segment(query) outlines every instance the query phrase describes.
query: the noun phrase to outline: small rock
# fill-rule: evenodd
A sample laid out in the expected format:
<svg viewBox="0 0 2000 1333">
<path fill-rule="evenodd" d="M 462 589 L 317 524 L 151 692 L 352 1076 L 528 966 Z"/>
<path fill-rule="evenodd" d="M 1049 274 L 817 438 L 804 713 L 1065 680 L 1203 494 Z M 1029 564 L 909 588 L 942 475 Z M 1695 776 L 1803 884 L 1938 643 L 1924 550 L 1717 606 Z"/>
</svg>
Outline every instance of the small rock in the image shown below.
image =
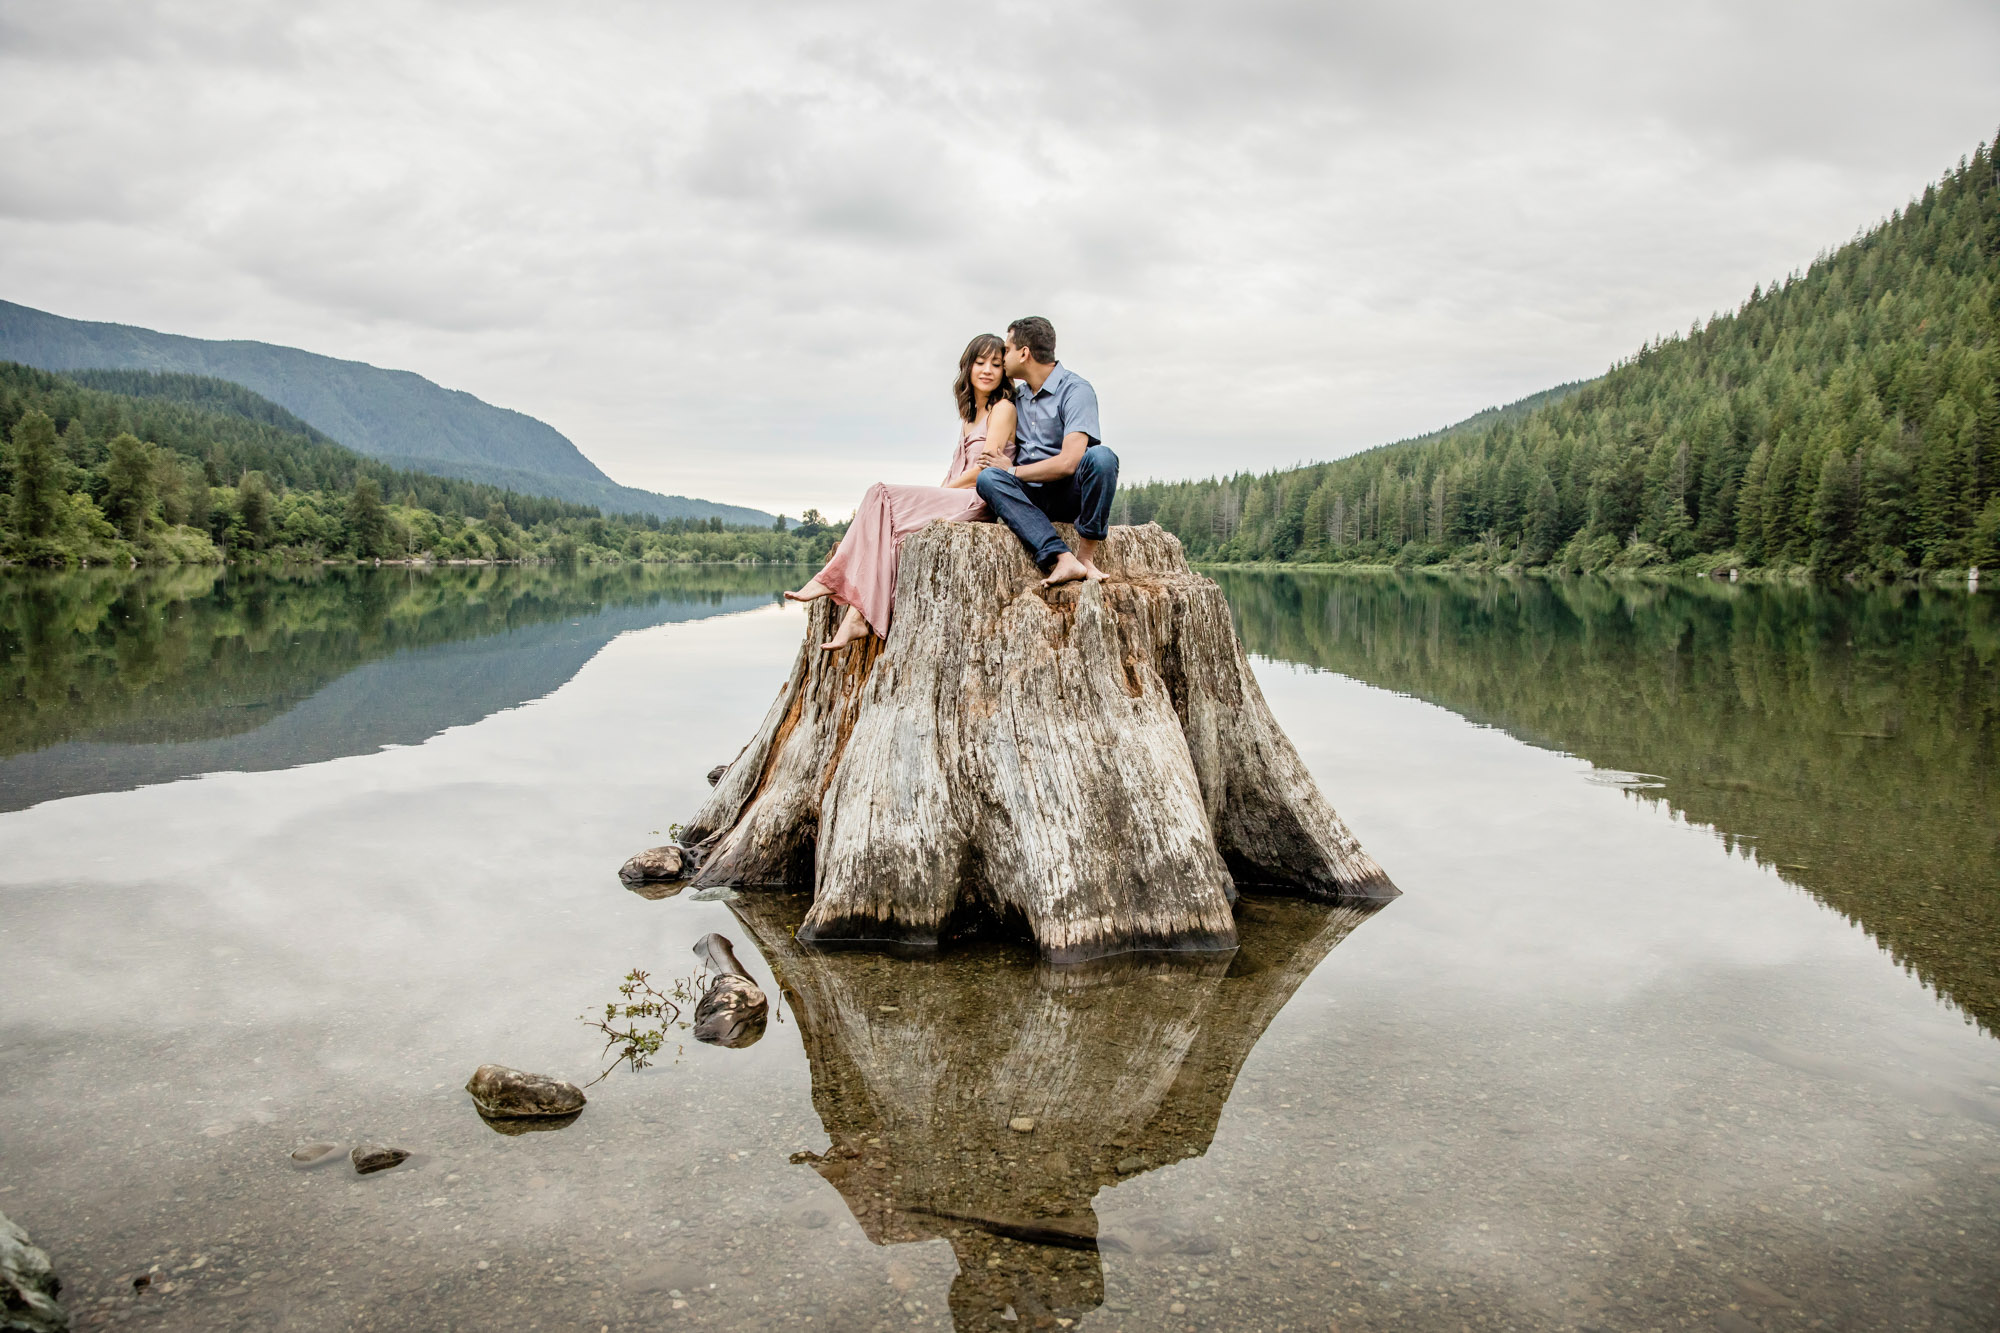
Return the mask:
<svg viewBox="0 0 2000 1333">
<path fill-rule="evenodd" d="M 1177 1301 L 1170 1304 L 1168 1308 L 1169 1313 L 1176 1315 L 1186 1314 L 1186 1307 L 1184 1303 Z"/>
<path fill-rule="evenodd" d="M 1115 1170 L 1122 1174 L 1126 1174 L 1138 1172 L 1144 1169 L 1146 1165 L 1144 1159 L 1137 1156 L 1128 1156 L 1118 1160 L 1115 1164 Z"/>
<path fill-rule="evenodd" d="M 341 1145 L 329 1142 L 313 1142 L 296 1147 L 289 1155 L 290 1161 L 301 1168 L 322 1165 L 341 1154 Z"/>
<path fill-rule="evenodd" d="M 350 1155 L 356 1174 L 364 1175 L 393 1168 L 409 1158 L 410 1152 L 396 1148 L 373 1144 L 363 1144 L 355 1147 Z"/>
<path fill-rule="evenodd" d="M 688 896 L 690 901 L 711 902 L 709 901 L 728 902 L 739 901 L 740 895 L 727 885 L 715 885 L 696 891 Z"/>
<path fill-rule="evenodd" d="M 582 1090 L 572 1083 L 546 1075 L 530 1073 L 495 1064 L 487 1064 L 479 1067 L 465 1085 L 482 1115 L 493 1118 L 553 1116 L 570 1115 L 581 1110 L 587 1100 Z"/>
<path fill-rule="evenodd" d="M 707 773 L 707 781 L 711 787 L 716 786 L 727 771 L 729 766 L 725 763 L 716 766 Z"/>
<path fill-rule="evenodd" d="M 1018 1116 L 1010 1119 L 1008 1125 L 1011 1130 L 1021 1133 L 1029 1133 L 1034 1130 L 1035 1122 L 1032 1117 Z"/>
<path fill-rule="evenodd" d="M 672 843 L 649 849 L 630 858 L 620 869 L 619 878 L 629 883 L 639 883 L 671 880 L 683 877 L 686 857 L 682 848 Z"/>
<path fill-rule="evenodd" d="M 32 1243 L 27 1233 L 0 1213 L 0 1326 L 23 1333 L 58 1333 L 69 1328 L 68 1316 L 56 1302 L 62 1287 L 47 1254 Z"/>
<path fill-rule="evenodd" d="M 504 1136 L 516 1137 L 530 1133 L 559 1131 L 576 1122 L 582 1114 L 579 1110 L 565 1115 L 496 1117 L 480 1114 L 480 1119 L 486 1127 Z"/>
</svg>

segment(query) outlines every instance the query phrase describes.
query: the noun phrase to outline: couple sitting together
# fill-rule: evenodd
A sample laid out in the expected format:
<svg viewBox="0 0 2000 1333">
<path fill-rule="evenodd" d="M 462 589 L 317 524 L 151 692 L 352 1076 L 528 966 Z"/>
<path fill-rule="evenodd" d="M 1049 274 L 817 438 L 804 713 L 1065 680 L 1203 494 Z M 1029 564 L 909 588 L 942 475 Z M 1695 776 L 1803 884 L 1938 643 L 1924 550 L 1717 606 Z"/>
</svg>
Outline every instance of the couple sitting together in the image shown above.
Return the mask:
<svg viewBox="0 0 2000 1333">
<path fill-rule="evenodd" d="M 875 484 L 868 489 L 843 539 L 819 574 L 787 599 L 806 602 L 830 596 L 848 609 L 823 649 L 836 650 L 871 632 L 886 637 L 892 616 L 899 545 L 907 535 L 935 520 L 979 521 L 995 513 L 1018 537 L 1045 575 L 1044 586 L 1105 577 L 1094 557 L 1106 536 L 1117 481 L 1118 458 L 1100 442 L 1096 394 L 1090 384 L 1055 361 L 1055 331 L 1047 319 L 1029 316 L 1009 324 L 1006 339 L 983 333 L 966 345 L 954 387 L 960 423 L 957 448 L 942 486 Z M 1074 521 L 1080 544 L 1073 554 L 1051 524 Z"/>
</svg>

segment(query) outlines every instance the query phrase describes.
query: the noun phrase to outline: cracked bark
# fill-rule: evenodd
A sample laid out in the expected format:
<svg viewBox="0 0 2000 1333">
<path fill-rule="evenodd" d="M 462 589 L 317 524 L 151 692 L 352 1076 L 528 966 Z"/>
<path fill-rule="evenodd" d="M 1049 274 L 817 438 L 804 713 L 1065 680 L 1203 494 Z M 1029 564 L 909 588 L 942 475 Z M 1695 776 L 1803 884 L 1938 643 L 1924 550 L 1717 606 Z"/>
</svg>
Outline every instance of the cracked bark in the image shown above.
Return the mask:
<svg viewBox="0 0 2000 1333">
<path fill-rule="evenodd" d="M 1110 580 L 1046 590 L 1017 541 L 1001 525 L 939 522 L 910 537 L 902 548 L 893 636 L 822 654 L 837 608 L 815 603 L 794 669 L 760 727 L 683 834 L 702 862 L 693 884 L 813 889 L 800 939 L 896 941 L 921 945 L 995 926 L 1024 927 L 1050 959 L 1073 960 L 1135 949 L 1229 948 L 1236 942 L 1231 904 L 1239 888 L 1298 893 L 1331 900 L 1386 900 L 1397 892 L 1327 803 L 1260 695 L 1217 585 L 1189 570 L 1177 540 L 1156 525 L 1113 528 L 1100 560 Z"/>
</svg>

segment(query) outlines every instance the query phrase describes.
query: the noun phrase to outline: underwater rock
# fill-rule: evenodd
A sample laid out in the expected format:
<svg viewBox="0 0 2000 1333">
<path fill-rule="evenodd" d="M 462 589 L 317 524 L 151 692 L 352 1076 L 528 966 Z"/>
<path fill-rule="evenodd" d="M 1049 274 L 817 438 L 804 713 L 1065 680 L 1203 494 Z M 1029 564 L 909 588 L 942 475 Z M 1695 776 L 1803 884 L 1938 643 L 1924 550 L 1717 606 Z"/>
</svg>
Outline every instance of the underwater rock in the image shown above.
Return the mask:
<svg viewBox="0 0 2000 1333">
<path fill-rule="evenodd" d="M 674 880 L 684 876 L 687 859 L 682 848 L 671 843 L 649 849 L 630 858 L 618 871 L 620 879 L 630 884 Z"/>
<path fill-rule="evenodd" d="M 524 1116 L 497 1118 L 481 1113 L 481 1120 L 490 1129 L 505 1136 L 514 1137 L 530 1133 L 561 1130 L 576 1122 L 580 1118 L 581 1110 L 565 1114 L 549 1116 Z"/>
<path fill-rule="evenodd" d="M 545 1075 L 525 1072 L 494 1064 L 479 1066 L 465 1086 L 482 1115 L 495 1119 L 562 1116 L 580 1112 L 587 1100 L 582 1090 L 572 1083 Z"/>
<path fill-rule="evenodd" d="M 411 1154 L 405 1150 L 373 1144 L 363 1144 L 355 1147 L 350 1155 L 356 1174 L 364 1175 L 393 1168 L 409 1158 Z"/>
<path fill-rule="evenodd" d="M 311 1167 L 321 1165 L 331 1160 L 341 1152 L 341 1145 L 324 1141 L 304 1144 L 293 1150 L 289 1155 L 289 1159 L 296 1167 Z"/>
<path fill-rule="evenodd" d="M 714 974 L 695 1010 L 694 1038 L 705 1043 L 734 1049 L 752 1044 L 763 1035 L 768 1015 L 768 1000 L 736 959 L 729 939 L 712 932 L 696 943 L 693 950 Z"/>
<path fill-rule="evenodd" d="M 58 1333 L 69 1328 L 68 1314 L 56 1303 L 62 1287 L 46 1252 L 33 1244 L 25 1230 L 0 1213 L 0 1329 L 25 1333 Z"/>
<path fill-rule="evenodd" d="M 718 885 L 700 889 L 688 895 L 689 901 L 699 901 L 703 902 L 718 901 L 727 903 L 736 901 L 738 896 L 733 889 L 725 885 Z"/>
</svg>

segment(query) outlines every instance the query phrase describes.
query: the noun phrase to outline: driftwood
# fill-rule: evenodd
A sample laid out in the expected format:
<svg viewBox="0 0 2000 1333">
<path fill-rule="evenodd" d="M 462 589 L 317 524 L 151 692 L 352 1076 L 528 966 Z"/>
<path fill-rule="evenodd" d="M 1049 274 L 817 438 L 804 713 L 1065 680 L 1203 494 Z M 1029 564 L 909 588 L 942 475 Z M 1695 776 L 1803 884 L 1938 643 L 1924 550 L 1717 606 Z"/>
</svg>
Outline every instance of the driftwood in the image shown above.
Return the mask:
<svg viewBox="0 0 2000 1333">
<path fill-rule="evenodd" d="M 980 946 L 937 963 L 803 947 L 794 939 L 805 905 L 801 895 L 751 894 L 729 905 L 766 959 L 800 1032 L 812 1074 L 812 1099 L 831 1146 L 793 1155 L 832 1185 L 871 1242 L 882 1245 L 945 1239 L 959 1260 L 949 1300 L 959 1329 L 985 1329 L 1010 1304 L 1029 1328 L 1046 1315 L 1075 1319 L 1103 1301 L 1100 1249 L 1197 1255 L 1226 1250 L 1235 1238 L 1194 1217 L 1102 1235 L 1093 1201 L 1116 1183 L 1207 1152 L 1237 1076 L 1266 1027 L 1329 952 L 1375 910 L 1375 905 L 1338 906 L 1299 898 L 1247 898 L 1239 907 L 1240 947 L 1230 954 L 1142 955 L 1061 967 L 1035 962 L 1018 949 Z"/>
<path fill-rule="evenodd" d="M 1177 540 L 1156 525 L 1113 528 L 1098 560 L 1110 580 L 1046 589 L 1016 540 L 1000 525 L 936 522 L 903 545 L 892 635 L 824 654 L 837 607 L 815 603 L 797 661 L 755 737 L 725 772 L 683 837 L 701 861 L 694 885 L 811 887 L 815 901 L 799 932 L 803 940 L 894 940 L 926 945 L 993 926 L 1026 930 L 1050 959 L 1074 960 L 1134 949 L 1227 948 L 1236 942 L 1231 905 L 1240 886 L 1344 900 L 1385 900 L 1397 892 L 1324 800 L 1261 696 L 1217 585 L 1189 570 Z"/>
</svg>

